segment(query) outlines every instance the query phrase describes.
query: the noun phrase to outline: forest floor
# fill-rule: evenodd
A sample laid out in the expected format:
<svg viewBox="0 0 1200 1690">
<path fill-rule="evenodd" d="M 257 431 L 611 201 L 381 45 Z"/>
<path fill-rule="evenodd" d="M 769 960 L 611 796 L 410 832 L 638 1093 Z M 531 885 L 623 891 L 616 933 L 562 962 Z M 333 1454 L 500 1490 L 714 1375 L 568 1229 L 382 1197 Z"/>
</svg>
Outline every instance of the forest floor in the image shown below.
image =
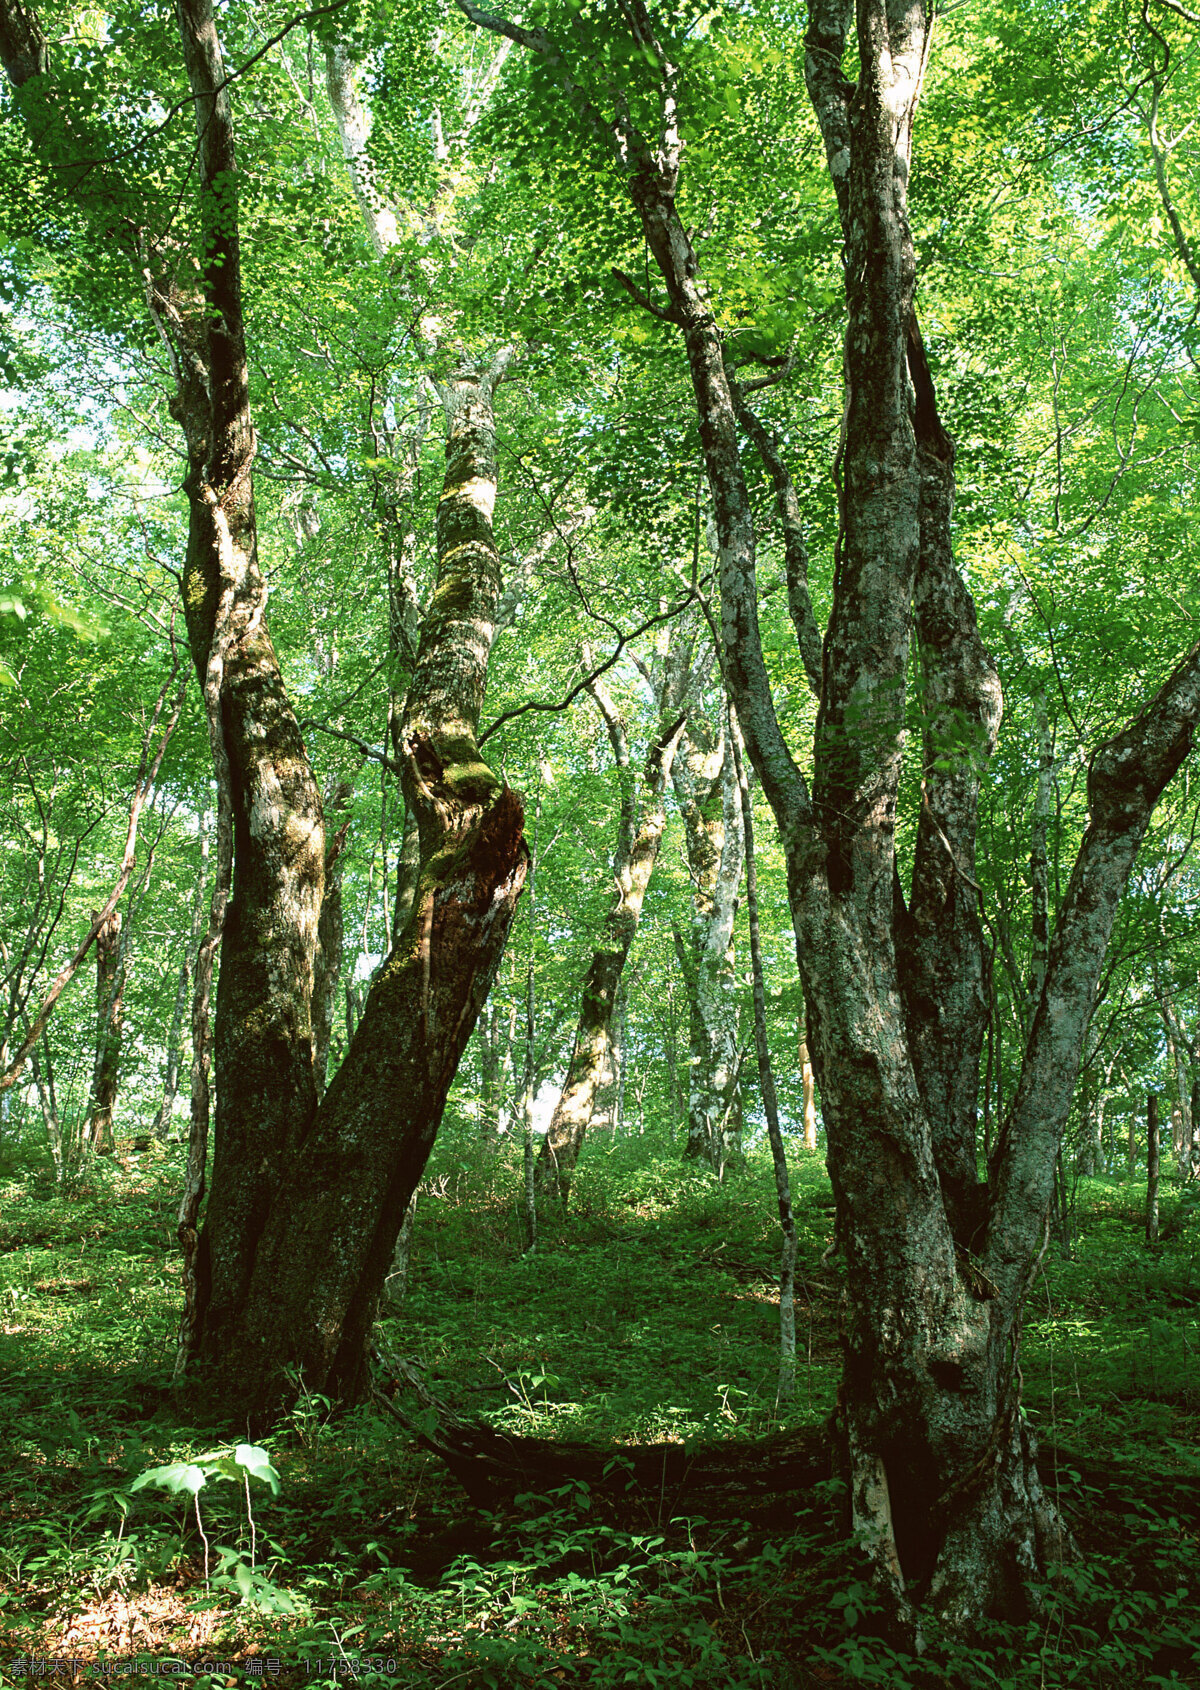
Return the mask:
<svg viewBox="0 0 1200 1690">
<path fill-rule="evenodd" d="M 1052 1241 L 1028 1309 L 1023 1342 L 1024 1402 L 1045 1443 L 1045 1474 L 1084 1551 L 1030 1621 L 998 1625 L 970 1651 L 933 1638 L 922 1661 L 895 1654 L 872 1631 L 872 1593 L 842 1532 L 842 1486 L 812 1473 L 812 1452 L 836 1394 L 840 1262 L 823 1258 L 832 1233 L 832 1196 L 819 1158 L 794 1156 L 800 1246 L 795 1397 L 777 1408 L 778 1246 L 769 1162 L 754 1156 L 720 1188 L 702 1172 L 652 1157 L 637 1140 L 590 1148 L 567 1221 L 547 1222 L 536 1253 L 521 1255 L 515 1157 L 444 1144 L 418 1202 L 408 1297 L 380 1327 L 381 1351 L 418 1368 L 429 1390 L 462 1417 L 566 1447 L 541 1484 L 481 1508 L 379 1402 L 339 1418 L 311 1395 L 265 1443 L 280 1489 L 210 1480 L 197 1495 L 132 1484 L 144 1471 L 202 1459 L 221 1437 L 188 1421 L 169 1390 L 180 1287 L 174 1223 L 181 1150 L 121 1151 L 65 1195 L 39 1167 L 9 1167 L 0 1181 L 0 1683 L 187 1673 L 193 1684 L 396 1685 L 422 1690 L 827 1686 L 1200 1686 L 1200 1220 L 1175 1191 L 1163 1202 L 1164 1242 L 1146 1248 L 1140 1187 L 1103 1178 L 1078 1185 L 1071 1252 Z M 433 1413 L 401 1390 L 398 1408 L 432 1432 Z M 593 1464 L 571 1464 L 569 1448 L 587 1444 Z"/>
</svg>

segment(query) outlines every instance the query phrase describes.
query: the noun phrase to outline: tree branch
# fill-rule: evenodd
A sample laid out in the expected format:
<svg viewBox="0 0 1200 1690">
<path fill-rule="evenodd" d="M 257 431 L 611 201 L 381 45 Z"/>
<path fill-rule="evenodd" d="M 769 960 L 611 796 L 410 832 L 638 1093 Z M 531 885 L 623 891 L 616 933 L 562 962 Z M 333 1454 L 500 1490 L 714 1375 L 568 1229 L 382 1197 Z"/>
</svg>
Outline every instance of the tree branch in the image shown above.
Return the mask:
<svg viewBox="0 0 1200 1690">
<path fill-rule="evenodd" d="M 729 383 L 738 423 L 753 442 L 771 478 L 775 493 L 776 509 L 784 544 L 789 612 L 793 623 L 801 657 L 811 691 L 819 700 L 822 686 L 822 640 L 813 609 L 808 583 L 808 557 L 795 490 L 776 438 L 745 403 L 742 388 L 731 371 Z M 786 373 L 786 369 L 776 378 L 764 378 L 758 385 L 765 385 Z"/>
<path fill-rule="evenodd" d="M 480 735 L 477 743 L 480 747 L 504 724 L 529 712 L 564 713 L 582 692 L 591 689 L 596 681 L 616 664 L 625 646 L 652 628 L 675 618 L 700 595 L 694 591 L 666 611 L 649 619 L 627 634 L 622 634 L 611 655 L 574 686 L 562 701 L 556 702 L 532 701 L 502 714 Z"/>
<path fill-rule="evenodd" d="M 610 273 L 629 293 L 642 308 L 659 320 L 678 326 L 680 321 L 678 314 L 670 309 L 665 309 L 658 306 L 640 289 L 628 275 L 617 267 L 613 266 Z"/>
</svg>

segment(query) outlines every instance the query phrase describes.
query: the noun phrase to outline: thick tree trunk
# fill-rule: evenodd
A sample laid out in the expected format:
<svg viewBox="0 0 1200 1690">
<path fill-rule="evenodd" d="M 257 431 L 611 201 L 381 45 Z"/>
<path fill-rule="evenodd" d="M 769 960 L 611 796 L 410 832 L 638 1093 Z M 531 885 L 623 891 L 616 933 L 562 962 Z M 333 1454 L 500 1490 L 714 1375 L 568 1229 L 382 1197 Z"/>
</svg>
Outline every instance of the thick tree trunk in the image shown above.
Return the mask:
<svg viewBox="0 0 1200 1690">
<path fill-rule="evenodd" d="M 120 953 L 121 913 L 116 910 L 103 922 L 98 911 L 92 911 L 92 922 L 97 925 L 96 1022 L 95 1053 L 87 1117 L 84 1129 L 84 1144 L 96 1154 L 112 1154 L 115 1148 L 113 1120 L 119 1081 L 121 1051 L 124 1023 L 124 966 Z"/>
<path fill-rule="evenodd" d="M 176 10 L 198 134 L 197 268 L 187 252 L 129 224 L 118 228 L 174 367 L 177 391 L 171 406 L 187 440 L 190 526 L 183 595 L 192 652 L 205 695 L 221 800 L 222 858 L 232 857 L 232 899 L 226 911 L 220 874 L 204 957 L 207 970 L 224 920 L 214 1044 L 218 1110 L 211 1190 L 185 1318 L 184 1348 L 205 1363 L 220 1409 L 240 1424 L 265 1418 L 303 1379 L 311 1388 L 352 1398 L 363 1383 L 366 1338 L 400 1223 L 427 1156 L 459 1057 L 492 980 L 525 873 L 520 803 L 482 761 L 475 741 L 501 579 L 490 523 L 496 484 L 491 396 L 508 354 L 484 372 L 464 367 L 446 382 L 447 478 L 438 513 L 438 580 L 424 625 L 400 736 L 406 801 L 419 826 L 419 862 L 409 919 L 374 985 L 348 1055 L 317 1114 L 311 1003 L 326 851 L 321 800 L 265 627 L 266 584 L 257 557 L 251 466 L 254 454 L 242 312 L 231 94 L 209 0 L 177 0 Z M 49 64 L 44 34 L 17 0 L 0 0 L 0 53 L 14 82 L 45 76 Z M 199 1070 L 181 1235 L 192 1238 L 204 1176 L 208 1105 L 206 1026 L 193 1030 Z M 93 206 L 80 194 L 84 214 L 110 217 L 103 194 Z"/>
<path fill-rule="evenodd" d="M 742 1113 L 739 1074 L 738 1020 L 734 995 L 733 931 L 744 860 L 742 820 L 729 745 L 725 734 L 714 736 L 694 720 L 673 766 L 673 782 L 683 821 L 693 899 L 690 946 L 677 933 L 676 946 L 688 995 L 690 1052 L 686 1156 L 708 1159 L 719 1173 L 740 1148 Z"/>
<path fill-rule="evenodd" d="M 612 869 L 616 892 L 584 982 L 578 1024 L 567 1075 L 538 1158 L 538 1179 L 541 1189 L 566 1206 L 571 1180 L 609 1060 L 611 1025 L 624 966 L 637 931 L 644 898 L 657 858 L 666 821 L 665 792 L 686 716 L 676 689 L 666 686 L 640 790 L 631 766 L 625 725 L 600 681 L 589 688 L 606 723 L 622 788 L 621 812 Z"/>
<path fill-rule="evenodd" d="M 220 1351 L 205 1350 L 224 1378 L 224 1398 L 259 1420 L 288 1394 L 287 1369 L 297 1369 L 309 1388 L 350 1401 L 364 1388 L 370 1328 L 402 1220 L 433 1143 L 453 1076 L 494 977 L 526 872 L 521 803 L 481 759 L 475 742 L 500 587 L 500 565 L 490 527 L 496 482 L 492 394 L 507 359 L 501 355 L 486 373 L 465 367 L 446 385 L 447 459 L 445 487 L 438 509 L 438 578 L 402 726 L 405 796 L 420 829 L 420 863 L 409 923 L 377 974 L 348 1052 L 312 1124 L 295 1146 L 286 1198 L 274 1207 L 255 1259 L 251 1281 Z"/>
<path fill-rule="evenodd" d="M 618 96 L 608 117 L 592 103 L 568 51 L 545 29 L 507 23 L 468 0 L 457 0 L 466 15 L 539 54 L 578 115 L 610 142 L 666 288 L 667 308 L 644 301 L 683 332 L 718 535 L 726 678 L 751 758 L 779 825 L 849 1281 L 841 1407 L 854 1519 L 908 1636 L 919 1628 L 914 1606 L 928 1600 L 951 1630 L 969 1634 L 987 1612 L 1019 1613 L 1031 1582 L 1062 1556 L 1066 1541 L 1039 1487 L 1029 1424 L 1021 1417 L 1016 1356 L 1024 1298 L 1044 1240 L 1056 1160 L 1117 901 L 1156 800 L 1189 748 L 1200 708 L 1200 649 L 1182 663 L 1141 716 L 1091 759 L 1088 827 L 1057 921 L 1016 1089 L 993 1153 L 987 1198 L 978 1188 L 973 1135 L 976 1075 L 962 1058 L 986 1020 L 971 853 L 979 766 L 999 719 L 999 689 L 948 548 L 952 456 L 938 417 L 914 313 L 914 257 L 906 206 L 912 123 L 928 46 L 925 10 L 896 0 L 860 0 L 857 12 L 858 85 L 841 71 L 852 12 L 847 0 L 811 0 L 805 70 L 839 207 L 848 315 L 833 612 L 824 644 L 812 795 L 779 730 L 757 620 L 754 535 L 721 339 L 675 199 L 682 155 L 677 123 L 677 76 L 641 0 L 623 8 L 642 65 L 657 66 L 659 109 L 655 132 L 647 137 Z M 894 854 L 895 812 L 902 761 L 906 678 L 914 620 L 946 779 L 926 780 L 910 908 L 905 907 Z M 966 722 L 955 728 L 956 698 L 965 699 Z"/>
<path fill-rule="evenodd" d="M 309 1124 L 315 1108 L 311 1011 L 314 954 L 323 888 L 325 841 L 320 797 L 265 624 L 267 584 L 259 565 L 251 468 L 256 440 L 249 410 L 237 214 L 238 183 L 230 94 L 209 0 L 178 0 L 180 34 L 195 110 L 202 183 L 200 210 L 206 239 L 205 267 L 193 293 L 162 263 L 146 268 L 148 305 L 173 356 L 178 390 L 171 409 L 184 428 L 188 449 L 189 542 L 184 574 L 184 603 L 193 657 L 203 687 L 218 686 L 223 751 L 229 767 L 234 846 L 232 898 L 225 916 L 215 1018 L 214 1061 L 217 1099 L 211 1185 L 197 1262 L 199 1344 L 208 1356 L 226 1355 L 274 1199 L 289 1176 L 290 1150 Z"/>
</svg>

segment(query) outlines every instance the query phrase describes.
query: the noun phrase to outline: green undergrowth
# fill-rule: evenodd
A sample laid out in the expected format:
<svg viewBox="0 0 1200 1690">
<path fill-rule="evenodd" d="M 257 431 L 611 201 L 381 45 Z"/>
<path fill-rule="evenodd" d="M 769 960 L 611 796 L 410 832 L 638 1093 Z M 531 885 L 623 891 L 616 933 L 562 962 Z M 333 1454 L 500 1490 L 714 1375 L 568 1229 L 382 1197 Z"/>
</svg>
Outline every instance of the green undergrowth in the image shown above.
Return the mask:
<svg viewBox="0 0 1200 1690">
<path fill-rule="evenodd" d="M 836 1392 L 841 1263 L 823 1258 L 832 1236 L 831 1192 L 817 1157 L 793 1157 L 799 1237 L 797 1395 L 783 1410 L 775 1404 L 778 1243 L 769 1163 L 755 1156 L 721 1186 L 634 1141 L 594 1147 L 579 1175 L 569 1217 L 546 1215 L 537 1251 L 523 1256 L 515 1157 L 505 1148 L 486 1156 L 452 1132 L 443 1140 L 418 1203 L 408 1297 L 380 1326 L 383 1346 L 418 1363 L 436 1393 L 457 1410 L 511 1430 L 614 1445 L 614 1465 L 602 1488 L 549 1483 L 493 1515 L 472 1510 L 439 1462 L 373 1406 L 340 1416 L 309 1395 L 258 1451 L 189 1421 L 169 1386 L 179 1291 L 172 1237 L 179 1150 L 150 1151 L 92 1169 L 70 1199 L 29 1168 L 0 1189 L 0 1676 L 25 1683 L 14 1662 L 76 1658 L 96 1668 L 186 1662 L 193 1683 L 410 1684 L 414 1690 L 603 1687 L 1009 1686 L 1200 1685 L 1200 1506 L 1196 1503 L 1200 1412 L 1200 1222 L 1181 1226 L 1153 1251 L 1143 1242 L 1139 1191 L 1105 1180 L 1080 1186 L 1072 1254 L 1052 1240 L 1028 1310 L 1023 1353 L 1025 1409 L 1059 1452 L 1050 1481 L 1084 1550 L 1030 1618 L 996 1626 L 972 1649 L 929 1635 L 920 1660 L 881 1639 L 871 1591 L 845 1532 L 846 1500 L 835 1480 L 778 1502 L 774 1516 L 740 1516 L 735 1494 L 720 1510 L 677 1510 L 669 1497 L 622 1491 L 620 1447 L 653 1441 L 749 1446 L 763 1434 L 823 1422 Z M 271 1468 L 279 1490 L 249 1482 Z"/>
</svg>

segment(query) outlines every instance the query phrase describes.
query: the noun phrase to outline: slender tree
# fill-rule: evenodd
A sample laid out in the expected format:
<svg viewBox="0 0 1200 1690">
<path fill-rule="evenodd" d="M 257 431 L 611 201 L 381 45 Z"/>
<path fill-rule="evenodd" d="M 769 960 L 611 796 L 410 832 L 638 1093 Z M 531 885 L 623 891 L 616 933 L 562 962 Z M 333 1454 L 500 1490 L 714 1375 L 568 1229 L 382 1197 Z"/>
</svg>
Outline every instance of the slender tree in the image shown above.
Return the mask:
<svg viewBox="0 0 1200 1690">
<path fill-rule="evenodd" d="M 689 938 L 675 930 L 675 948 L 688 995 L 689 1043 L 686 1156 L 708 1159 L 720 1175 L 740 1146 L 742 1117 L 737 1006 L 734 997 L 734 927 L 745 854 L 741 812 L 731 747 L 724 731 L 713 735 L 700 715 L 694 712 L 671 774 L 683 823 L 693 907 Z"/>
<path fill-rule="evenodd" d="M 657 860 L 666 821 L 666 791 L 686 718 L 686 702 L 693 684 L 690 647 L 683 654 L 678 640 L 657 686 L 656 719 L 644 773 L 639 783 L 631 762 L 627 726 L 601 679 L 592 680 L 589 689 L 608 733 L 621 786 L 621 808 L 612 868 L 616 889 L 584 981 L 579 1018 L 567 1074 L 539 1155 L 539 1176 L 544 1190 L 566 1206 L 572 1176 L 609 1062 L 612 1024 L 621 978 L 639 923 L 646 891 Z M 590 654 L 585 649 L 584 662 L 590 665 Z"/>
</svg>

